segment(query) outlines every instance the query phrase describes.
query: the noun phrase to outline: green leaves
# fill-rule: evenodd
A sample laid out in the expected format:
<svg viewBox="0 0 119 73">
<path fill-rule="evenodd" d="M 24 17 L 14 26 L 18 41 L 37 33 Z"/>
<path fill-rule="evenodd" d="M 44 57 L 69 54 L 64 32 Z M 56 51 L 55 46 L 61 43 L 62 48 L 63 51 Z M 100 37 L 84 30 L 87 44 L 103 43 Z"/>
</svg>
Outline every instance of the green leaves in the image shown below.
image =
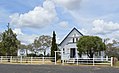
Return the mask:
<svg viewBox="0 0 119 73">
<path fill-rule="evenodd" d="M 1 50 L 1 52 L 2 50 L 1 55 L 8 55 L 8 56 L 12 55 L 16 55 L 17 54 L 17 50 L 20 44 L 20 41 L 18 41 L 17 36 L 15 33 L 14 34 L 11 28 L 7 29 L 9 30 L 4 30 L 6 31 L 2 33 L 2 37 L 1 42 L 2 45 Z"/>
<path fill-rule="evenodd" d="M 43 51 L 44 51 L 44 56 L 46 52 L 47 47 L 48 48 L 51 47 L 51 39 L 53 39 L 49 36 L 45 35 L 42 35 L 40 36 L 34 40 L 33 47 L 37 48 L 35 49 L 39 49 Z"/>
<path fill-rule="evenodd" d="M 82 36 L 78 42 L 77 43 L 78 50 L 80 54 L 86 54 L 91 58 L 93 57 L 93 53 L 94 55 L 96 51 L 97 52 L 105 50 L 106 48 L 105 44 L 103 43 L 101 38 L 97 36 Z"/>
<path fill-rule="evenodd" d="M 52 41 L 51 52 L 51 57 L 55 57 L 55 51 L 59 50 L 58 49 L 56 42 L 56 35 L 54 30 L 53 33 Z M 58 59 L 58 54 L 56 54 L 57 56 L 57 61 Z"/>
<path fill-rule="evenodd" d="M 107 45 L 106 54 L 110 57 L 114 57 L 118 58 L 119 61 L 119 45 L 118 47 L 119 43 L 119 42 L 118 42 L 115 40 L 113 40 L 112 43 L 108 43 Z"/>
</svg>

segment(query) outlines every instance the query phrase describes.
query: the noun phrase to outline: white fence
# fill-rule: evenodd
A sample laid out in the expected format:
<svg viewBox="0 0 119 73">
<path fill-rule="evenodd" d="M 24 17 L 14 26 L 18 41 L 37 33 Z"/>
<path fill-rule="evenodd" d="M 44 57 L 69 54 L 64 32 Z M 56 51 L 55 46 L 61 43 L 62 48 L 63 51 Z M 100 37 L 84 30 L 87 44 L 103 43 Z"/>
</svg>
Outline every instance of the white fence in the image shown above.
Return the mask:
<svg viewBox="0 0 119 73">
<path fill-rule="evenodd" d="M 57 64 L 56 59 L 53 57 L 24 57 L 20 56 L 22 57 L 14 56 L 0 56 L 0 63 L 14 63 L 29 64 Z M 69 64 L 70 63 L 79 65 L 84 64 L 88 64 L 89 66 L 89 64 L 94 66 L 95 65 L 101 64 L 113 66 L 113 57 L 109 58 L 72 58 L 68 60 L 62 60 L 62 65 L 66 64 L 65 63 Z M 51 62 L 54 61 L 56 62 Z M 59 62 L 58 64 L 60 64 Z"/>
<path fill-rule="evenodd" d="M 112 66 L 113 66 L 113 57 L 109 58 L 72 58 L 68 60 L 63 60 L 63 64 L 66 63 L 74 63 L 78 65 L 81 64 L 92 64 L 93 66 L 96 65 L 100 64 L 104 65 L 102 64 L 107 65 L 105 64 Z"/>
<path fill-rule="evenodd" d="M 22 57 L 14 56 L 0 56 L 0 62 L 3 63 L 23 63 L 36 64 L 54 64 L 54 63 L 50 61 L 56 59 L 53 57 L 24 57 L 20 56 Z"/>
</svg>

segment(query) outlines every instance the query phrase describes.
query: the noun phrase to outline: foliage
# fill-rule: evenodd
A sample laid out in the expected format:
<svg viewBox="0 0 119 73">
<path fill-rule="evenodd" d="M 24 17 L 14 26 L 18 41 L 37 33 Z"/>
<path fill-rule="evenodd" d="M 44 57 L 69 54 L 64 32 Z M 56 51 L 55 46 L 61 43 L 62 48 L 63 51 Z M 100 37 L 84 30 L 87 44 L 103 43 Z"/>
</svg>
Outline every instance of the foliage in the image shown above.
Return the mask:
<svg viewBox="0 0 119 73">
<path fill-rule="evenodd" d="M 101 41 L 103 40 L 99 37 L 97 36 L 82 36 L 78 42 L 77 41 L 77 45 L 80 57 L 82 54 L 87 54 L 87 55 L 89 58 L 93 58 L 93 55 L 98 52 L 102 51 L 106 49 L 105 43 Z"/>
<path fill-rule="evenodd" d="M 33 49 L 33 43 L 31 44 L 26 45 L 26 49 L 28 49 L 32 51 Z"/>
<path fill-rule="evenodd" d="M 2 33 L 0 33 L 0 43 L 2 40 Z"/>
<path fill-rule="evenodd" d="M 55 51 L 59 50 L 58 49 L 56 42 L 56 35 L 54 30 L 53 33 L 52 41 L 51 52 L 51 57 L 55 57 Z M 58 54 L 56 54 L 57 59 L 58 61 Z"/>
<path fill-rule="evenodd" d="M 47 49 L 51 47 L 51 40 L 52 38 L 50 36 L 46 35 L 42 35 L 38 37 L 35 38 L 37 39 L 34 39 L 34 42 L 30 44 L 26 45 L 22 44 L 20 45 L 20 49 L 27 49 L 31 51 L 33 53 L 30 54 L 26 54 L 29 56 L 35 56 L 33 57 L 38 56 L 45 56 L 46 54 L 45 55 L 46 49 Z M 38 55 L 38 51 L 39 52 L 42 51 L 45 53 L 41 55 Z"/>
<path fill-rule="evenodd" d="M 35 48 L 31 49 L 36 52 L 39 52 L 37 51 L 42 50 L 44 52 L 44 56 L 46 52 L 46 48 L 47 50 L 50 46 L 51 48 L 51 37 L 46 35 L 41 35 L 43 36 L 40 36 L 34 40 L 33 47 Z"/>
<path fill-rule="evenodd" d="M 14 33 L 13 32 L 11 28 L 8 28 L 8 30 L 4 30 L 6 31 L 2 33 L 1 47 L 0 52 L 1 50 L 1 55 L 8 55 L 6 56 L 16 55 L 17 54 L 17 50 L 19 46 L 20 42 L 19 40 L 18 42 L 17 35 Z"/>
<path fill-rule="evenodd" d="M 27 45 L 23 44 L 20 44 L 19 49 L 27 49 Z"/>
<path fill-rule="evenodd" d="M 106 53 L 109 57 L 115 57 L 119 59 L 119 42 L 118 42 L 114 40 L 113 39 L 112 43 L 109 43 L 105 46 L 107 46 Z M 116 45 L 117 45 L 117 46 L 116 47 Z"/>
<path fill-rule="evenodd" d="M 0 56 L 2 53 L 2 41 L 1 43 L 2 39 L 2 34 L 0 34 Z"/>
<path fill-rule="evenodd" d="M 0 55 L 2 55 L 2 46 L 3 46 L 1 41 L 0 44 Z"/>
</svg>

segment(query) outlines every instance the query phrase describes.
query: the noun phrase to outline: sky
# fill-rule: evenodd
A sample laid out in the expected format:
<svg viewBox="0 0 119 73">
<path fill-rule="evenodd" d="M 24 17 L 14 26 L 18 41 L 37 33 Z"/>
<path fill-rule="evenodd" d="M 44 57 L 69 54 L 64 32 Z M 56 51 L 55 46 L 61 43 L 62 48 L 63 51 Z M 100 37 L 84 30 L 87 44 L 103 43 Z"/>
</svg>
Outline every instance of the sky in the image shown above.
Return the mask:
<svg viewBox="0 0 119 73">
<path fill-rule="evenodd" d="M 10 26 L 17 35 L 17 37 L 21 42 L 23 44 L 28 44 L 33 43 L 33 40 L 37 37 L 43 35 L 47 35 L 52 36 L 52 32 L 55 31 L 56 33 L 57 39 L 57 43 L 60 43 L 65 36 L 75 27 L 76 28 L 84 35 L 88 35 L 99 36 L 104 39 L 106 38 L 110 38 L 112 40 L 119 40 L 119 5 L 119 0 L 0 0 L 0 33 L 5 32 L 3 31 L 7 30 L 7 24 L 10 23 Z"/>
</svg>

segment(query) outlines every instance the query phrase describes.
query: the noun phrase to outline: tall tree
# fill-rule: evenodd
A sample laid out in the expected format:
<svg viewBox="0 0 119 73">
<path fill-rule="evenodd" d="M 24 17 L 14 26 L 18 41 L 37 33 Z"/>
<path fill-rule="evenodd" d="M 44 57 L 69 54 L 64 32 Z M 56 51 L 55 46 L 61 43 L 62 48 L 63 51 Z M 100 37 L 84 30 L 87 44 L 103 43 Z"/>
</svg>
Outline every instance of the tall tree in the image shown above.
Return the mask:
<svg viewBox="0 0 119 73">
<path fill-rule="evenodd" d="M 17 54 L 17 50 L 19 46 L 20 42 L 19 40 L 18 42 L 17 35 L 14 33 L 13 32 L 11 28 L 9 28 L 9 23 L 8 25 L 8 30 L 4 30 L 6 31 L 2 33 L 2 41 L 1 41 L 3 46 L 2 47 L 2 54 L 5 55 L 9 56 L 16 55 Z"/>
<path fill-rule="evenodd" d="M 53 33 L 52 41 L 51 52 L 51 57 L 55 57 L 55 51 L 59 50 L 58 49 L 56 42 L 56 35 L 54 30 Z M 56 54 L 57 58 L 58 61 L 58 54 Z"/>
<path fill-rule="evenodd" d="M 83 54 L 88 54 L 86 55 L 90 58 L 93 58 L 93 55 L 98 52 L 105 50 L 106 48 L 105 44 L 100 37 L 96 36 L 82 36 L 78 42 L 77 43 L 78 50 L 80 55 Z"/>
</svg>

